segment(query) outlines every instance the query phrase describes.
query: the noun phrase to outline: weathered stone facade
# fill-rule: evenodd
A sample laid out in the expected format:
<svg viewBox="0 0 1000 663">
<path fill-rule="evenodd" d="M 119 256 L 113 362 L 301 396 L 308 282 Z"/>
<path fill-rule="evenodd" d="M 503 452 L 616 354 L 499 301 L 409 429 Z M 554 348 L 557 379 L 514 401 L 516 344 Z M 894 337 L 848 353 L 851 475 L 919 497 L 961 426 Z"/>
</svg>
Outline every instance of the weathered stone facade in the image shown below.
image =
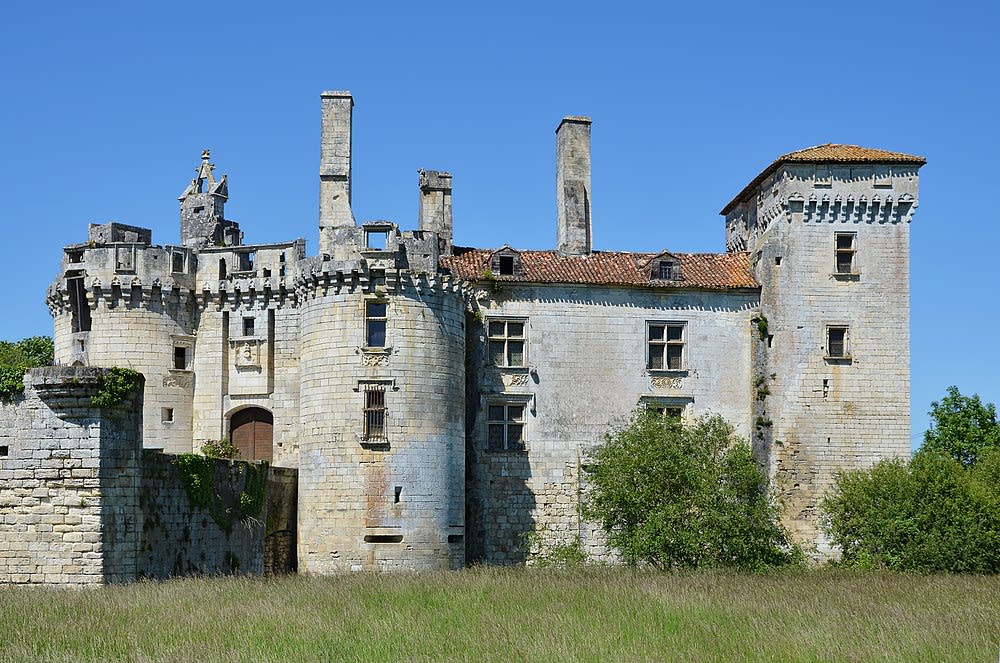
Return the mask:
<svg viewBox="0 0 1000 663">
<path fill-rule="evenodd" d="M 799 540 L 825 551 L 816 523 L 815 504 L 837 470 L 908 452 L 908 228 L 916 204 L 919 157 L 850 146 L 820 146 L 780 157 L 726 207 L 726 254 L 620 253 L 593 250 L 589 118 L 568 116 L 557 129 L 557 250 L 469 249 L 452 244 L 452 174 L 421 169 L 417 231 L 401 231 L 393 221 L 356 222 L 350 206 L 353 98 L 346 91 L 322 94 L 319 256 L 306 256 L 304 240 L 264 245 L 245 244 L 237 223 L 225 218 L 227 178 L 215 179 L 207 151 L 180 202 L 180 245 L 155 247 L 149 230 L 115 223 L 91 227 L 89 242 L 65 247 L 61 275 L 49 290 L 59 364 L 128 366 L 145 374 L 144 446 L 182 453 L 227 436 L 248 456 L 298 469 L 298 568 L 319 574 L 364 569 L 454 568 L 469 562 L 514 563 L 577 540 L 594 557 L 608 557 L 600 536 L 579 515 L 587 455 L 608 429 L 640 404 L 683 418 L 719 413 L 750 439 L 783 491 L 788 523 Z"/>
</svg>

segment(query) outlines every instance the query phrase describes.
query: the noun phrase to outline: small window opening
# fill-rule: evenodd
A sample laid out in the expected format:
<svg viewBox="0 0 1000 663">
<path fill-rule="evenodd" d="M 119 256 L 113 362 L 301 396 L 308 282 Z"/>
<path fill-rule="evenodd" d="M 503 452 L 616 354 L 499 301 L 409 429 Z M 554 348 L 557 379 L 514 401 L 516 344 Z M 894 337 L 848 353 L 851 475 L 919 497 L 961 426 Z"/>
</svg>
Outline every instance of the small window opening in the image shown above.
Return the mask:
<svg viewBox="0 0 1000 663">
<path fill-rule="evenodd" d="M 499 258 L 499 271 L 500 275 L 514 275 L 514 257 L 501 255 Z"/>
<path fill-rule="evenodd" d="M 845 358 L 848 356 L 847 337 L 848 329 L 845 327 L 829 327 L 827 330 L 827 356 L 834 358 Z"/>
<path fill-rule="evenodd" d="M 459 543 L 463 542 L 464 536 L 460 534 L 451 534 L 453 535 L 448 535 L 447 539 L 448 543 Z"/>
<path fill-rule="evenodd" d="M 365 313 L 366 323 L 366 347 L 378 348 L 386 346 L 387 310 L 387 303 L 381 302 L 370 301 L 366 303 Z"/>
<path fill-rule="evenodd" d="M 855 256 L 856 252 L 855 243 L 855 233 L 837 233 L 835 236 L 835 268 L 837 274 L 853 274 L 855 271 Z"/>
<path fill-rule="evenodd" d="M 70 263 L 79 263 L 83 261 L 83 252 L 73 252 L 68 254 L 68 259 Z"/>
<path fill-rule="evenodd" d="M 402 489 L 402 486 L 395 486 L 394 489 L 394 503 L 399 503 Z"/>
<path fill-rule="evenodd" d="M 187 350 L 185 347 L 177 346 L 174 349 L 174 369 L 184 370 L 187 366 Z"/>
<path fill-rule="evenodd" d="M 193 208 L 193 213 L 198 214 L 204 212 L 204 206 L 198 206 Z"/>
<path fill-rule="evenodd" d="M 374 250 L 386 250 L 388 243 L 388 231 L 376 231 L 366 231 L 365 235 L 366 243 L 366 248 Z"/>
<path fill-rule="evenodd" d="M 7 445 L 0 445 L 0 458 L 8 457 L 9 455 L 9 446 Z"/>
<path fill-rule="evenodd" d="M 184 273 L 184 253 L 179 251 L 172 252 L 172 264 L 171 268 L 173 273 Z"/>
<path fill-rule="evenodd" d="M 244 317 L 242 323 L 243 321 L 243 336 L 255 336 L 255 318 L 251 317 Z"/>
<path fill-rule="evenodd" d="M 364 543 L 401 543 L 403 539 L 403 535 L 377 534 L 370 535 L 364 535 Z"/>
<path fill-rule="evenodd" d="M 161 423 L 170 423 L 174 421 L 174 408 L 161 408 Z"/>
<path fill-rule="evenodd" d="M 774 260 L 776 266 L 781 264 L 782 258 L 781 256 L 776 256 Z"/>
<path fill-rule="evenodd" d="M 271 276 L 271 270 L 267 268 L 263 268 L 265 269 L 262 269 L 262 276 L 266 278 Z"/>
<path fill-rule="evenodd" d="M 828 397 L 829 393 L 829 379 L 823 379 L 822 384 L 822 392 L 824 398 Z"/>
<path fill-rule="evenodd" d="M 219 275 L 219 279 L 222 280 L 227 278 L 227 266 L 225 258 L 219 258 L 219 267 L 218 271 Z"/>
<path fill-rule="evenodd" d="M 774 336 L 773 334 L 769 334 L 768 336 L 767 334 L 767 339 L 766 343 L 768 348 L 771 348 L 773 343 Z"/>
</svg>

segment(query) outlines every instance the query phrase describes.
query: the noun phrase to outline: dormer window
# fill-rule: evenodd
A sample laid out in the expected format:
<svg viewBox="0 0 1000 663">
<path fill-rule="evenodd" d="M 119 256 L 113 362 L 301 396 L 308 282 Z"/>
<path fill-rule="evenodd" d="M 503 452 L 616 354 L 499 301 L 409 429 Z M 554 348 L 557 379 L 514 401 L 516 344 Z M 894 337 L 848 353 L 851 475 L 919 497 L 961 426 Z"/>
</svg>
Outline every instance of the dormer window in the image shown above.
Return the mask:
<svg viewBox="0 0 1000 663">
<path fill-rule="evenodd" d="M 490 271 L 499 276 L 524 276 L 524 272 L 520 253 L 508 247 L 504 247 L 493 254 L 490 263 Z"/>
<path fill-rule="evenodd" d="M 680 261 L 673 256 L 657 259 L 652 262 L 652 267 L 650 279 L 659 281 L 674 281 L 682 279 L 681 268 Z"/>
</svg>

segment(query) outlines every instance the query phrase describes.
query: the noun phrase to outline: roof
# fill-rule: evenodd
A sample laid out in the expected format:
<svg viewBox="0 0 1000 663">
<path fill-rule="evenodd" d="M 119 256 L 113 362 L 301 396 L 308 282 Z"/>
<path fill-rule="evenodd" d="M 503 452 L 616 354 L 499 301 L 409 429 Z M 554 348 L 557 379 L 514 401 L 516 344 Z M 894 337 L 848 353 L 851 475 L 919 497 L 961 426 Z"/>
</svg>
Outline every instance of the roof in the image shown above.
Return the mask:
<svg viewBox="0 0 1000 663">
<path fill-rule="evenodd" d="M 922 165 L 926 163 L 926 157 L 859 146 L 828 143 L 796 151 L 780 156 L 751 181 L 745 188 L 724 207 L 720 214 L 725 215 L 733 207 L 752 193 L 759 184 L 785 163 L 904 163 Z"/>
<path fill-rule="evenodd" d="M 759 288 L 758 284 L 750 268 L 749 258 L 746 253 L 729 253 L 719 254 L 596 252 L 583 256 L 565 256 L 554 250 L 517 251 L 512 249 L 503 249 L 520 255 L 524 275 L 495 275 L 500 281 L 546 283 L 716 289 Z M 451 269 L 453 274 L 461 278 L 472 280 L 480 279 L 489 266 L 496 249 L 481 249 L 454 247 L 454 256 L 441 258 L 442 265 Z M 672 256 L 680 261 L 682 281 L 660 281 L 651 279 L 650 261 L 661 255 Z"/>
</svg>

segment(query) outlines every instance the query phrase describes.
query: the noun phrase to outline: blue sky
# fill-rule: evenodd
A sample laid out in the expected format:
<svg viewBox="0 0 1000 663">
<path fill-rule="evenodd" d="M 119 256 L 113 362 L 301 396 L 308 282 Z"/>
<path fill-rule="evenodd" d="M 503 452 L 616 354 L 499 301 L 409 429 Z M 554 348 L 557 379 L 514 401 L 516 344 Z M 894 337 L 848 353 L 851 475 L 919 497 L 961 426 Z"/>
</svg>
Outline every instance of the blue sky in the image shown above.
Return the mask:
<svg viewBox="0 0 1000 663">
<path fill-rule="evenodd" d="M 1000 8 L 997 3 L 844 2 L 700 3 L 493 3 L 174 3 L 40 2 L 7 4 L 0 15 L 0 134 L 4 240 L 0 249 L 8 308 L 0 327 L 0 339 L 52 333 L 43 292 L 56 273 L 62 245 L 85 240 L 87 223 L 111 220 L 153 228 L 154 243 L 177 242 L 177 198 L 192 176 L 202 148 L 211 148 L 218 172 L 230 175 L 229 218 L 239 221 L 249 243 L 305 237 L 315 253 L 318 215 L 319 92 L 346 88 L 354 93 L 354 209 L 357 219 L 389 218 L 407 228 L 416 226 L 417 168 L 447 169 L 454 174 L 455 243 L 462 245 L 547 248 L 555 243 L 554 130 L 563 114 L 592 116 L 594 244 L 605 250 L 722 251 L 725 243 L 720 208 L 779 154 L 830 141 L 926 155 L 919 208 L 911 229 L 912 416 L 915 442 L 927 425 L 927 409 L 951 384 L 996 403 L 1000 398 L 996 345 L 1000 303 L 993 277 L 1000 237 L 997 191 Z"/>
</svg>

